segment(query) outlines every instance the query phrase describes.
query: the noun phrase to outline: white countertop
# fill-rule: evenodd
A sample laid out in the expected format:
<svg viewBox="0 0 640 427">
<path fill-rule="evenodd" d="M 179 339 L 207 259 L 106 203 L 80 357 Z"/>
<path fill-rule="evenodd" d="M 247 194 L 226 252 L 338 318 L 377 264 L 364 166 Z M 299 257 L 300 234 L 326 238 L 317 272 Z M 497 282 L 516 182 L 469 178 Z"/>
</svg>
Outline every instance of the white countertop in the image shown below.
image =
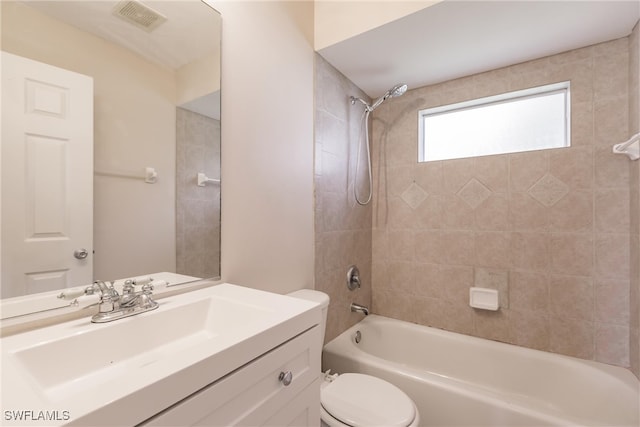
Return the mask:
<svg viewBox="0 0 640 427">
<path fill-rule="evenodd" d="M 91 324 L 89 318 L 78 319 L 0 339 L 2 359 L 2 396 L 0 400 L 4 425 L 135 425 L 289 339 L 320 323 L 322 314 L 318 305 L 303 300 L 226 283 L 158 300 L 160 307 L 153 311 L 103 324 Z M 20 416 L 35 418 L 44 416 L 52 418 L 43 423 L 42 419 L 14 422 Z"/>
</svg>

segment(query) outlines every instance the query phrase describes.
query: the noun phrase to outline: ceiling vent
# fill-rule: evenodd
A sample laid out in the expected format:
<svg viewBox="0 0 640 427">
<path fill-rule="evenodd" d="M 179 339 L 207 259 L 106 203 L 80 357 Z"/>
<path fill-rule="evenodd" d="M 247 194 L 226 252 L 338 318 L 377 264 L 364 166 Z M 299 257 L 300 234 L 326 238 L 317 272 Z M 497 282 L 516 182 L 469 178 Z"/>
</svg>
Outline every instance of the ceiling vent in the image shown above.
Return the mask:
<svg viewBox="0 0 640 427">
<path fill-rule="evenodd" d="M 116 16 L 135 26 L 148 32 L 150 32 L 166 21 L 167 18 L 161 14 L 137 1 L 133 0 L 122 0 L 114 8 L 112 13 Z"/>
</svg>

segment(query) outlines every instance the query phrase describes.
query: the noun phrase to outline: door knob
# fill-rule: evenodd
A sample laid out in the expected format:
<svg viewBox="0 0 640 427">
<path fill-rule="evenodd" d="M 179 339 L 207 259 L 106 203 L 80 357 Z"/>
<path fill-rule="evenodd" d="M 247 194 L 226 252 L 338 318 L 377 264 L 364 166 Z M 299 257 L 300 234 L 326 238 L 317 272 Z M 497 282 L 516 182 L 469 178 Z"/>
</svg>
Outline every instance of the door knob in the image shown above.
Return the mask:
<svg viewBox="0 0 640 427">
<path fill-rule="evenodd" d="M 74 251 L 74 257 L 81 260 L 84 259 L 86 259 L 88 255 L 88 251 L 86 249 L 82 248 Z"/>
</svg>

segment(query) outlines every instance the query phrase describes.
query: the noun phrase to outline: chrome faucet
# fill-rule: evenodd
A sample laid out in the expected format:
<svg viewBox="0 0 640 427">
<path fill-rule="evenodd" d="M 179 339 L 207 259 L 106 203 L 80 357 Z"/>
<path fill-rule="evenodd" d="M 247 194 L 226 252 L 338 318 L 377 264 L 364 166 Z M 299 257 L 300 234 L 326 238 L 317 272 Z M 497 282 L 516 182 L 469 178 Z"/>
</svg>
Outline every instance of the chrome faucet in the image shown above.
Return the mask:
<svg viewBox="0 0 640 427">
<path fill-rule="evenodd" d="M 351 312 L 358 312 L 364 314 L 365 316 L 369 314 L 369 309 L 365 306 L 355 303 L 351 303 L 351 304 L 350 308 Z"/>
<path fill-rule="evenodd" d="M 94 323 L 103 323 L 138 314 L 158 308 L 158 303 L 153 300 L 152 295 L 153 285 L 150 283 L 145 283 L 142 287 L 141 291 L 136 292 L 134 287 L 136 282 L 128 279 L 123 287 L 123 293 L 121 296 L 114 287 L 112 282 L 108 285 L 102 281 L 96 281 L 87 289 L 86 294 L 98 293 L 100 295 L 99 308 L 99 312 L 92 317 L 91 321 Z"/>
<path fill-rule="evenodd" d="M 103 281 L 94 281 L 94 283 L 85 290 L 85 293 L 90 295 L 97 294 L 101 297 L 98 303 L 99 309 L 99 313 L 106 313 L 114 311 L 119 299 L 119 295 L 115 289 L 112 282 L 108 285 Z"/>
</svg>

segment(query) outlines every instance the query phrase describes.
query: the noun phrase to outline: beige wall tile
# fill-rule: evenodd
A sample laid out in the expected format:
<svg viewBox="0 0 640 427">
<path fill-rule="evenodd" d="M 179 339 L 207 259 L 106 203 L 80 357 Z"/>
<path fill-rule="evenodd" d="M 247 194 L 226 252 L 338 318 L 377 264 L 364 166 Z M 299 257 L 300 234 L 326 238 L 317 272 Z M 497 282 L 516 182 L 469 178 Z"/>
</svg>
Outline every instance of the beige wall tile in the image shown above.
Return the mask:
<svg viewBox="0 0 640 427">
<path fill-rule="evenodd" d="M 474 229 L 475 219 L 474 209 L 471 207 L 457 195 L 448 194 L 441 196 L 440 200 L 442 204 L 442 211 L 443 213 L 441 222 L 442 228 L 447 229 L 462 230 L 470 230 Z"/>
<path fill-rule="evenodd" d="M 219 161 L 220 157 L 220 121 L 179 108 L 176 112 L 176 272 L 197 277 L 220 277 L 220 187 L 212 185 L 203 188 L 195 185 L 196 172 L 203 172 L 212 177 L 220 177 Z"/>
<path fill-rule="evenodd" d="M 629 188 L 613 188 L 604 190 L 596 190 L 595 195 L 595 229 L 599 232 L 624 233 L 629 232 L 630 228 L 630 219 Z"/>
<path fill-rule="evenodd" d="M 593 272 L 594 257 L 593 244 L 593 238 L 591 234 L 555 233 L 551 233 L 550 244 L 551 271 L 560 274 L 571 274 L 585 276 L 591 276 Z"/>
<path fill-rule="evenodd" d="M 550 265 L 550 253 L 549 236 L 544 233 L 535 233 L 513 232 L 511 238 L 510 257 L 510 261 L 512 268 L 542 272 L 546 272 Z"/>
<path fill-rule="evenodd" d="M 474 269 L 469 266 L 461 266 L 441 265 L 439 269 L 439 283 L 445 288 L 445 299 L 458 305 L 463 306 L 468 306 L 469 300 L 469 288 L 474 285 Z"/>
<path fill-rule="evenodd" d="M 550 218 L 549 217 L 549 209 L 536 200 L 527 193 L 511 193 L 509 200 L 509 212 L 510 222 L 514 230 L 525 231 L 543 231 L 548 230 Z"/>
<path fill-rule="evenodd" d="M 625 95 L 614 98 L 608 98 L 594 101 L 594 140 L 596 145 L 606 145 L 610 148 L 612 141 L 623 141 L 627 139 L 628 119 L 628 97 Z"/>
<path fill-rule="evenodd" d="M 591 190 L 593 187 L 593 151 L 591 147 L 572 147 L 563 149 L 555 149 L 550 151 L 550 173 L 555 176 L 574 190 Z M 574 134 L 572 139 L 577 138 Z"/>
<path fill-rule="evenodd" d="M 474 310 L 474 335 L 484 338 L 504 342 L 510 342 L 510 337 L 509 318 L 507 314 L 503 309 L 495 312 L 491 312 L 483 310 Z"/>
<path fill-rule="evenodd" d="M 629 366 L 629 328 L 624 326 L 597 324 L 595 338 L 595 360 L 600 362 L 622 366 Z"/>
<path fill-rule="evenodd" d="M 603 147 L 596 147 L 594 151 L 595 174 L 594 176 L 595 186 L 600 188 L 623 187 L 628 186 L 629 180 L 629 174 L 628 157 L 612 154 L 610 145 Z"/>
<path fill-rule="evenodd" d="M 591 101 L 587 102 L 576 102 L 572 101 L 571 108 L 571 148 L 583 148 L 592 149 L 594 138 L 593 128 L 594 124 L 593 104 Z"/>
<path fill-rule="evenodd" d="M 601 323 L 612 324 L 624 326 L 629 325 L 630 304 L 629 299 L 630 285 L 628 280 L 602 279 L 596 279 L 595 286 L 595 318 L 596 322 Z"/>
<path fill-rule="evenodd" d="M 474 236 L 474 232 L 456 231 L 442 231 L 440 235 L 439 248 L 442 254 L 443 263 L 457 265 L 473 265 L 475 252 Z"/>
<path fill-rule="evenodd" d="M 629 277 L 630 270 L 629 265 L 630 261 L 629 256 L 629 234 L 597 234 L 595 238 L 595 272 L 597 277 L 604 277 L 625 279 Z"/>
<path fill-rule="evenodd" d="M 620 51 L 611 50 L 602 55 L 594 54 L 593 63 L 593 82 L 594 98 L 598 100 L 626 96 L 628 89 L 629 63 L 629 53 L 628 46 L 624 46 Z M 624 41 L 620 44 L 626 44 Z"/>
<path fill-rule="evenodd" d="M 591 278 L 587 277 L 571 276 L 551 275 L 549 279 L 549 299 L 550 315 L 556 318 L 562 318 L 582 320 L 592 322 L 594 317 L 594 286 Z"/>
<path fill-rule="evenodd" d="M 386 207 L 387 228 L 392 229 L 411 229 L 415 227 L 417 214 L 415 210 L 399 197 L 388 197 Z"/>
<path fill-rule="evenodd" d="M 513 192 L 526 192 L 545 175 L 549 168 L 549 152 L 545 150 L 543 151 L 533 152 L 513 154 L 509 156 L 509 168 L 510 190 Z"/>
<path fill-rule="evenodd" d="M 474 265 L 479 266 L 497 268 L 505 268 L 509 267 L 509 256 L 511 235 L 507 232 L 477 232 L 475 236 L 476 259 Z"/>
<path fill-rule="evenodd" d="M 550 335 L 549 350 L 553 352 L 586 359 L 593 359 L 595 354 L 594 349 L 594 339 L 595 335 L 594 328 L 592 323 L 577 319 L 550 317 Z"/>
<path fill-rule="evenodd" d="M 511 223 L 509 213 L 509 198 L 507 194 L 501 193 L 494 193 L 475 209 L 475 223 L 476 229 L 481 230 L 506 231 L 511 229 Z"/>
<path fill-rule="evenodd" d="M 510 342 L 517 345 L 541 350 L 545 350 L 549 349 L 550 332 L 548 317 L 540 315 L 536 313 L 527 311 L 522 312 L 511 310 L 509 314 L 510 332 Z"/>
<path fill-rule="evenodd" d="M 480 182 L 488 187 L 492 192 L 507 192 L 509 182 L 508 177 L 509 159 L 507 155 L 496 155 L 492 156 L 486 156 L 475 158 L 475 176 Z"/>
<path fill-rule="evenodd" d="M 387 263 L 387 285 L 396 292 L 409 295 L 416 295 L 416 278 L 415 271 L 411 262 L 392 261 Z"/>
<path fill-rule="evenodd" d="M 474 327 L 474 309 L 470 308 L 467 304 L 461 304 L 449 301 L 445 301 L 442 308 L 443 308 L 442 316 L 438 318 L 438 327 L 454 332 L 470 335 L 473 335 Z"/>
<path fill-rule="evenodd" d="M 417 184 L 424 188 L 427 193 L 432 195 L 435 194 L 444 194 L 444 177 L 443 166 L 444 162 L 440 161 L 436 161 L 434 162 L 424 162 L 417 165 L 415 169 L 415 180 Z"/>
<path fill-rule="evenodd" d="M 640 371 L 640 266 L 640 250 L 632 251 L 633 242 L 640 242 L 640 167 L 630 168 L 626 158 L 611 153 L 611 145 L 629 138 L 629 125 L 640 123 L 629 113 L 639 110 L 630 79 L 639 73 L 629 58 L 630 42 L 625 38 L 415 90 L 375 110 L 371 134 L 375 190 L 373 206 L 362 213 L 354 209 L 347 189 L 353 185 L 353 161 L 338 152 L 346 146 L 353 154 L 358 135 L 358 120 L 344 104 L 346 92 L 358 94 L 358 89 L 324 63 L 320 85 L 336 85 L 321 97 L 323 105 L 342 104 L 324 108 L 339 121 L 321 116 L 317 139 L 321 156 L 316 189 L 322 210 L 317 246 L 317 280 L 343 281 L 345 260 L 358 259 L 371 276 L 373 311 L 378 314 L 529 347 L 626 366 L 630 364 Z M 572 83 L 571 148 L 422 163 L 416 161 L 417 128 L 416 113 L 419 109 L 570 79 Z M 481 269 L 504 271 L 508 280 L 508 306 L 493 314 L 468 307 L 468 293 Z M 327 286 L 340 307 L 331 323 L 337 332 L 359 319 L 347 311 L 352 297 L 337 284 L 317 286 Z M 374 229 L 362 246 L 353 246 L 351 229 L 365 230 Z M 409 197 L 404 193 L 413 185 L 419 186 L 425 197 Z M 362 255 L 370 243 L 371 256 Z M 331 218 L 346 215 L 348 220 Z"/>
<path fill-rule="evenodd" d="M 443 227 L 443 217 L 448 214 L 444 207 L 443 199 L 447 196 L 434 195 L 429 197 L 418 206 L 414 211 L 415 222 L 413 225 L 420 229 L 438 229 Z"/>
<path fill-rule="evenodd" d="M 354 301 L 369 306 L 372 302 L 373 279 L 372 274 L 372 205 L 362 207 L 356 204 L 353 196 L 355 156 L 361 123 L 359 114 L 354 114 L 345 94 L 351 94 L 366 99 L 366 95 L 318 55 L 316 55 L 316 119 L 315 134 L 316 156 L 315 189 L 316 196 L 315 263 L 315 288 L 327 293 L 331 298 L 325 341 L 330 340 L 361 319 L 358 315 L 350 312 L 349 305 Z M 351 293 L 346 287 L 346 271 L 350 264 L 356 264 L 359 268 L 363 284 L 361 289 Z M 366 176 L 366 168 L 361 168 L 359 182 Z M 384 275 L 379 280 L 381 286 L 386 283 Z M 382 259 L 380 252 L 386 252 L 386 246 L 376 254 Z M 376 243 L 380 242 L 381 235 L 377 234 Z"/>
<path fill-rule="evenodd" d="M 409 230 L 390 230 L 388 234 L 388 247 L 389 251 L 388 256 L 388 260 L 403 260 L 411 262 L 415 257 L 415 245 L 414 241 L 415 235 L 413 231 Z"/>
<path fill-rule="evenodd" d="M 441 248 L 443 240 L 442 235 L 440 231 L 423 230 L 415 232 L 415 261 L 421 263 L 432 263 L 439 264 L 445 262 L 445 257 Z"/>
<path fill-rule="evenodd" d="M 417 295 L 438 299 L 446 299 L 449 286 L 443 286 L 442 275 L 438 264 L 417 263 L 413 266 L 415 273 L 415 291 Z"/>
<path fill-rule="evenodd" d="M 504 68 L 472 76 L 472 83 L 473 81 L 471 97 L 476 98 L 480 98 L 490 96 L 499 93 L 509 92 L 509 78 L 510 72 L 508 68 Z"/>
<path fill-rule="evenodd" d="M 568 194 L 551 207 L 549 217 L 552 231 L 579 232 L 591 232 L 593 223 L 593 192 L 589 191 L 573 191 Z"/>
<path fill-rule="evenodd" d="M 454 194 L 461 190 L 466 183 L 474 177 L 474 167 L 475 159 L 471 158 L 466 159 L 459 159 L 443 162 L 443 187 L 446 192 Z"/>
<path fill-rule="evenodd" d="M 521 271 L 512 271 L 510 279 L 510 308 L 516 311 L 522 312 L 527 311 L 539 312 L 541 317 L 545 317 L 549 309 L 549 279 L 547 274 Z"/>
</svg>

